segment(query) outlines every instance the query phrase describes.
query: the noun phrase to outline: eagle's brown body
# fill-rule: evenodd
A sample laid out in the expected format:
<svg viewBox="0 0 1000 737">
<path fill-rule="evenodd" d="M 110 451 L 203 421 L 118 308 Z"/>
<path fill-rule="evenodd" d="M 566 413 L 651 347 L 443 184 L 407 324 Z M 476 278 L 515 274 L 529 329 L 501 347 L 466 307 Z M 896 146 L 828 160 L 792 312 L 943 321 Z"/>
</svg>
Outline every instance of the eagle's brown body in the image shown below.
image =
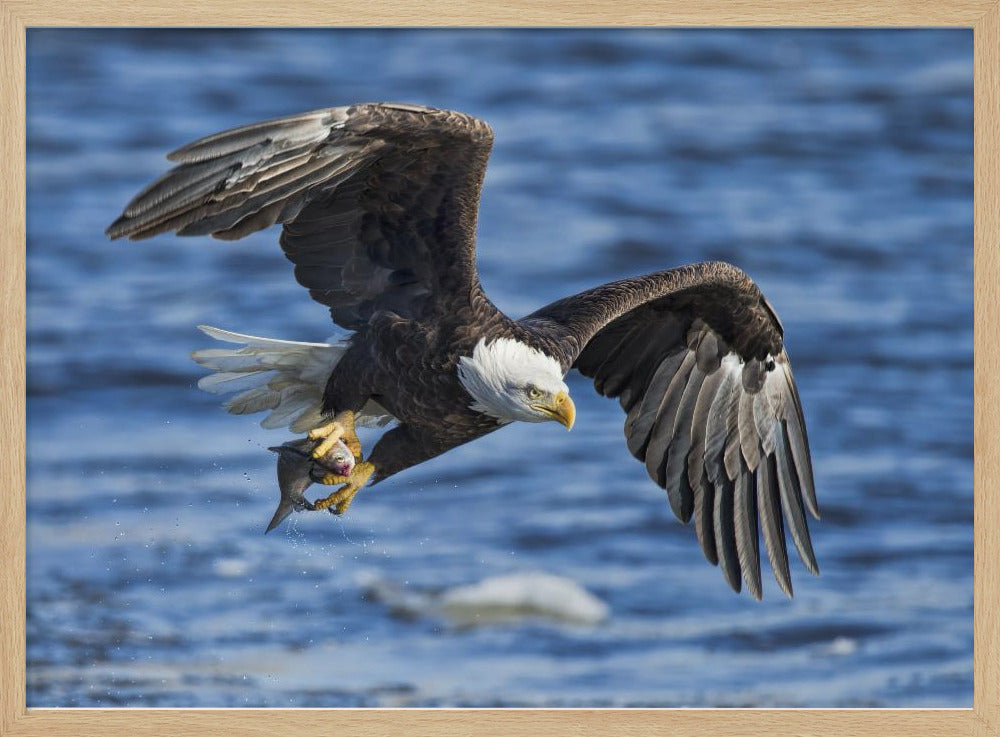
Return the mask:
<svg viewBox="0 0 1000 737">
<path fill-rule="evenodd" d="M 378 313 L 352 337 L 351 347 L 333 371 L 324 395 L 324 408 L 331 415 L 344 410 L 358 411 L 372 398 L 399 420 L 399 426 L 390 430 L 376 445 L 369 458 L 376 466 L 375 482 L 504 426 L 498 419 L 471 410 L 468 395 L 458 380 L 457 367 L 460 356 L 470 354 L 478 341 L 485 336 L 512 336 L 520 333 L 509 319 L 490 305 L 485 304 L 432 324 L 407 319 L 388 312 Z"/>
</svg>

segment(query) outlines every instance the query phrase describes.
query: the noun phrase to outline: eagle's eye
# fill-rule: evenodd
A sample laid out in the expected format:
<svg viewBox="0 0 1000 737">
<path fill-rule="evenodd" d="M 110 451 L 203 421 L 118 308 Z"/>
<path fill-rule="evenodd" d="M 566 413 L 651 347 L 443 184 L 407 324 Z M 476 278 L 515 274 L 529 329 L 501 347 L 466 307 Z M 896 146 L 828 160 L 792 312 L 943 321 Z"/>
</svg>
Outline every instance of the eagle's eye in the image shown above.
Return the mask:
<svg viewBox="0 0 1000 737">
<path fill-rule="evenodd" d="M 527 389 L 527 394 L 530 399 L 537 399 L 541 397 L 542 393 L 537 387 L 532 386 Z"/>
</svg>

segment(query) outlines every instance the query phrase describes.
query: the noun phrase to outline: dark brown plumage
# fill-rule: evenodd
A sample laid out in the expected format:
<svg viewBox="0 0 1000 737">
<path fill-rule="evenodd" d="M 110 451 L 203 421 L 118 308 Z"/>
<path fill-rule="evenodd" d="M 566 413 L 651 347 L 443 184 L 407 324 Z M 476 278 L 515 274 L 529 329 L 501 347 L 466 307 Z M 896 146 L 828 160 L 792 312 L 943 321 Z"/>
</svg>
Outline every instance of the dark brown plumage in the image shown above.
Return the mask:
<svg viewBox="0 0 1000 737">
<path fill-rule="evenodd" d="M 377 443 L 370 456 L 378 481 L 506 424 L 471 408 L 471 397 L 457 377 L 458 364 L 482 339 L 513 338 L 557 360 L 565 372 L 576 367 L 605 396 L 617 398 L 624 412 L 627 447 L 666 494 L 674 513 L 685 523 L 692 518 L 705 558 L 720 566 L 729 584 L 738 591 L 743 580 L 755 598 L 761 595 L 759 536 L 781 588 L 791 595 L 784 527 L 809 570 L 817 572 L 804 511 L 819 517 L 804 420 L 776 313 L 749 277 L 729 263 L 707 262 L 610 283 L 555 302 L 516 322 L 499 312 L 483 293 L 475 266 L 475 231 L 480 189 L 494 135 L 486 123 L 459 113 L 407 105 L 369 104 L 323 110 L 226 131 L 184 147 L 169 155 L 179 165 L 138 195 L 106 232 L 111 237 L 146 238 L 165 231 L 234 239 L 279 222 L 283 225 L 280 243 L 299 281 L 342 327 L 354 332 L 350 346 L 331 373 L 323 397 L 324 411 L 357 411 L 374 400 L 399 422 Z"/>
</svg>

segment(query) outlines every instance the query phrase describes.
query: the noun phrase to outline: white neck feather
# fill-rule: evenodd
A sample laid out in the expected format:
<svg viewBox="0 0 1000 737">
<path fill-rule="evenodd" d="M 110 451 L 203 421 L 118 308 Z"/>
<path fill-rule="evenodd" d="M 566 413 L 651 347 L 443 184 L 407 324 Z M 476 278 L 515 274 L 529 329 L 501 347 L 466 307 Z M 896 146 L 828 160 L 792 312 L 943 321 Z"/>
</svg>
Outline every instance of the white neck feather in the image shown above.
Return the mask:
<svg viewBox="0 0 1000 737">
<path fill-rule="evenodd" d="M 475 411 L 492 416 L 504 422 L 519 420 L 538 422 L 540 418 L 529 410 L 523 400 L 523 388 L 529 384 L 554 393 L 567 390 L 562 378 L 563 374 L 560 364 L 553 358 L 519 341 L 507 338 L 497 338 L 488 343 L 484 337 L 476 344 L 471 357 L 461 357 L 458 367 L 459 380 L 474 400 L 470 407 Z"/>
</svg>

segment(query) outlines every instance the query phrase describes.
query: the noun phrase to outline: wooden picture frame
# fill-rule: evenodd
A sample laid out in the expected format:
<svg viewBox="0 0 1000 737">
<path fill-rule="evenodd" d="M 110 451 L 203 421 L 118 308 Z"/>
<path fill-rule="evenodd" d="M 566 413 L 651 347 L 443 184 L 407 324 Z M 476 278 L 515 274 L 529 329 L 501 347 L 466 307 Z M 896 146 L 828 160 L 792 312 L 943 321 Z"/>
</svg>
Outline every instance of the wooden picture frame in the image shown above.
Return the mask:
<svg viewBox="0 0 1000 737">
<path fill-rule="evenodd" d="M 0 444 L 4 449 L 0 463 L 2 531 L 0 535 L 0 735 L 203 735 L 227 732 L 248 736 L 293 732 L 299 735 L 366 734 L 435 735 L 499 734 L 572 735 L 584 734 L 757 735 L 1000 735 L 1000 411 L 1000 351 L 993 340 L 1000 317 L 1000 0 L 943 0 L 937 3 L 858 0 L 788 0 L 778 3 L 651 1 L 565 0 L 499 5 L 401 0 L 375 5 L 357 0 L 330 3 L 308 0 L 279 4 L 267 1 L 181 0 L 170 3 L 116 4 L 79 0 L 0 0 L 0 71 L 2 188 L 0 197 Z M 975 559 L 974 708 L 951 710 L 336 710 L 59 710 L 26 708 L 26 511 L 25 220 L 25 94 L 26 28 L 49 26 L 230 26 L 236 24 L 251 26 L 608 26 L 961 27 L 974 29 L 975 161 Z"/>
</svg>

